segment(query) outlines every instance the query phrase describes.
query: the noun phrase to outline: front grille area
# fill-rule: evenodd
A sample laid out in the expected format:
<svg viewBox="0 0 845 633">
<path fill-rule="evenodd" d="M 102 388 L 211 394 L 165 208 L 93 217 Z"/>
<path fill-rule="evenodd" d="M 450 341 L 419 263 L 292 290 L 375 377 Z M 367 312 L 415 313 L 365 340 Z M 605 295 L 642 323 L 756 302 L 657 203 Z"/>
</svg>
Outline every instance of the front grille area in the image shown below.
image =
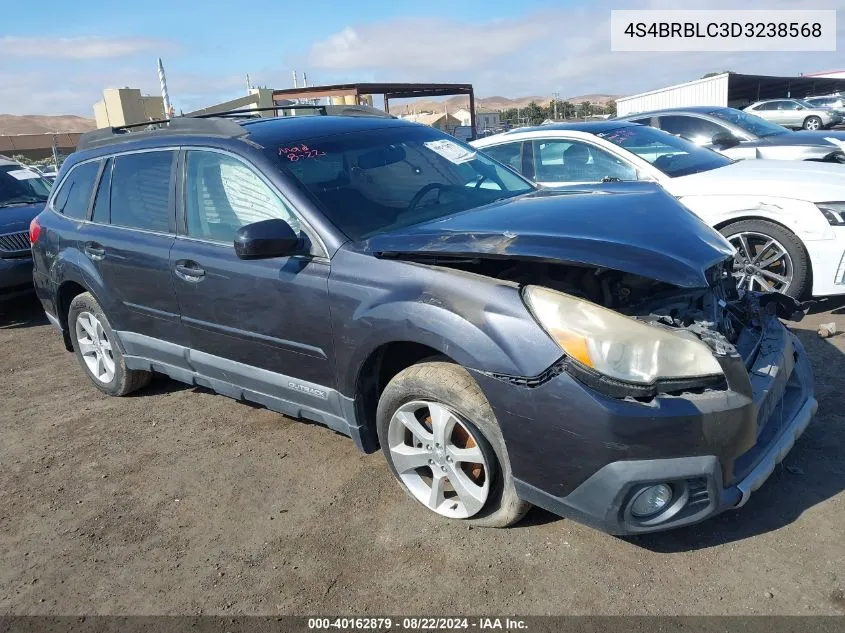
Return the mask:
<svg viewBox="0 0 845 633">
<path fill-rule="evenodd" d="M 26 231 L 19 232 L 0 235 L 0 251 L 13 253 L 30 249 L 29 233 Z"/>
</svg>

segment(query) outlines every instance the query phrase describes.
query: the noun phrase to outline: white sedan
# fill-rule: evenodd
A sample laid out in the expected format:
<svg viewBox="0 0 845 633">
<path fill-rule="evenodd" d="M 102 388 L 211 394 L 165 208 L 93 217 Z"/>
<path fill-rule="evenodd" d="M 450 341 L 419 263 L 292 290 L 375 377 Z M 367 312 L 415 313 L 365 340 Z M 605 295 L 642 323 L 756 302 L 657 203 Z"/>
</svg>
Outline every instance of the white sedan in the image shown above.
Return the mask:
<svg viewBox="0 0 845 633">
<path fill-rule="evenodd" d="M 740 287 L 761 291 L 778 291 L 795 297 L 845 294 L 845 166 L 815 162 L 763 160 L 736 161 L 654 128 L 622 121 L 605 121 L 524 128 L 474 141 L 472 145 L 543 186 L 558 187 L 598 182 L 643 180 L 656 182 L 726 237 L 737 250 L 733 271 Z"/>
</svg>

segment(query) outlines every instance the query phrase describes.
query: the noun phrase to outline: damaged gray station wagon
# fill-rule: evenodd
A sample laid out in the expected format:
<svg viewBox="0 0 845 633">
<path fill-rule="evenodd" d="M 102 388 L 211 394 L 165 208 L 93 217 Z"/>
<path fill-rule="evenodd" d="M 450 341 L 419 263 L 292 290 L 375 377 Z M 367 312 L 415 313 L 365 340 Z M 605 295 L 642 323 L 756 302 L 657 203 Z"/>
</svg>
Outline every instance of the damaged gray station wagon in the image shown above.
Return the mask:
<svg viewBox="0 0 845 633">
<path fill-rule="evenodd" d="M 177 118 L 161 129 L 130 132 L 121 128 L 88 133 L 63 167 L 47 207 L 31 224 L 35 286 L 48 316 L 96 388 L 116 397 L 144 387 L 155 372 L 320 424 L 349 436 L 364 452 L 381 448 L 392 472 L 411 498 L 439 515 L 483 526 L 506 526 L 518 521 L 532 504 L 614 534 L 641 533 L 691 524 L 744 504 L 800 436 L 817 408 L 807 354 L 777 316 L 795 317 L 800 305 L 781 295 L 738 294 L 731 277 L 732 250 L 722 237 L 653 184 L 609 183 L 563 193 L 543 191 L 473 148 L 430 128 L 386 117 L 321 115 L 250 120 Z"/>
</svg>

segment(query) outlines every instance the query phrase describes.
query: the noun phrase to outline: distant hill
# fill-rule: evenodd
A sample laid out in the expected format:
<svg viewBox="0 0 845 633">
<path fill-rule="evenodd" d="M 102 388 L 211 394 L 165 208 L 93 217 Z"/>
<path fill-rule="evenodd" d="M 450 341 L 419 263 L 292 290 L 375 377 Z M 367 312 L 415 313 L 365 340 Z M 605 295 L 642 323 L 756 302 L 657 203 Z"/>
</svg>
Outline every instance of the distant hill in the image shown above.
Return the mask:
<svg viewBox="0 0 845 633">
<path fill-rule="evenodd" d="M 73 115 L 46 116 L 42 115 L 20 115 L 0 114 L 0 135 L 34 134 L 58 132 L 84 132 L 96 129 L 95 120 Z"/>
<path fill-rule="evenodd" d="M 468 98 L 464 96 L 456 96 L 442 101 L 426 100 L 420 100 L 413 102 L 391 103 L 390 109 L 392 114 L 401 114 L 407 112 L 435 111 L 441 112 L 446 108 L 451 112 L 463 107 L 468 108 Z M 533 101 L 539 105 L 544 106 L 548 105 L 553 97 L 529 96 L 512 99 L 500 96 L 476 98 L 476 105 L 491 110 L 503 110 L 511 108 L 523 108 Z M 601 105 L 616 99 L 617 95 L 595 94 L 589 94 L 563 98 L 559 99 L 563 101 L 568 101 L 575 104 L 588 101 L 592 104 Z"/>
</svg>

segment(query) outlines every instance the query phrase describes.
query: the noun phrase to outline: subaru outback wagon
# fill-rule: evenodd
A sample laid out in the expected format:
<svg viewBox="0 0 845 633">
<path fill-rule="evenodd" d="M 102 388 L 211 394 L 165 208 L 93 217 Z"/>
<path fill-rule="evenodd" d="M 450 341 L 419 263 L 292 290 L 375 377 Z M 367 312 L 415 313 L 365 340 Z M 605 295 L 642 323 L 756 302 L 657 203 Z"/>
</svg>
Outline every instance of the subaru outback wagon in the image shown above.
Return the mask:
<svg viewBox="0 0 845 633">
<path fill-rule="evenodd" d="M 411 498 L 439 515 L 485 526 L 506 526 L 518 521 L 533 504 L 615 534 L 640 533 L 690 524 L 744 504 L 793 445 L 816 411 L 811 370 L 804 349 L 777 317 L 793 317 L 801 306 L 784 295 L 738 294 L 731 275 L 733 251 L 723 238 L 656 186 L 648 183 L 607 183 L 564 194 L 542 190 L 476 150 L 434 129 L 395 119 L 323 115 L 250 120 L 178 118 L 156 130 L 109 129 L 88 133 L 63 167 L 46 208 L 31 224 L 35 287 L 47 313 L 95 387 L 117 397 L 139 389 L 156 373 L 323 425 L 351 437 L 364 452 L 381 448 L 391 471 Z"/>
</svg>

